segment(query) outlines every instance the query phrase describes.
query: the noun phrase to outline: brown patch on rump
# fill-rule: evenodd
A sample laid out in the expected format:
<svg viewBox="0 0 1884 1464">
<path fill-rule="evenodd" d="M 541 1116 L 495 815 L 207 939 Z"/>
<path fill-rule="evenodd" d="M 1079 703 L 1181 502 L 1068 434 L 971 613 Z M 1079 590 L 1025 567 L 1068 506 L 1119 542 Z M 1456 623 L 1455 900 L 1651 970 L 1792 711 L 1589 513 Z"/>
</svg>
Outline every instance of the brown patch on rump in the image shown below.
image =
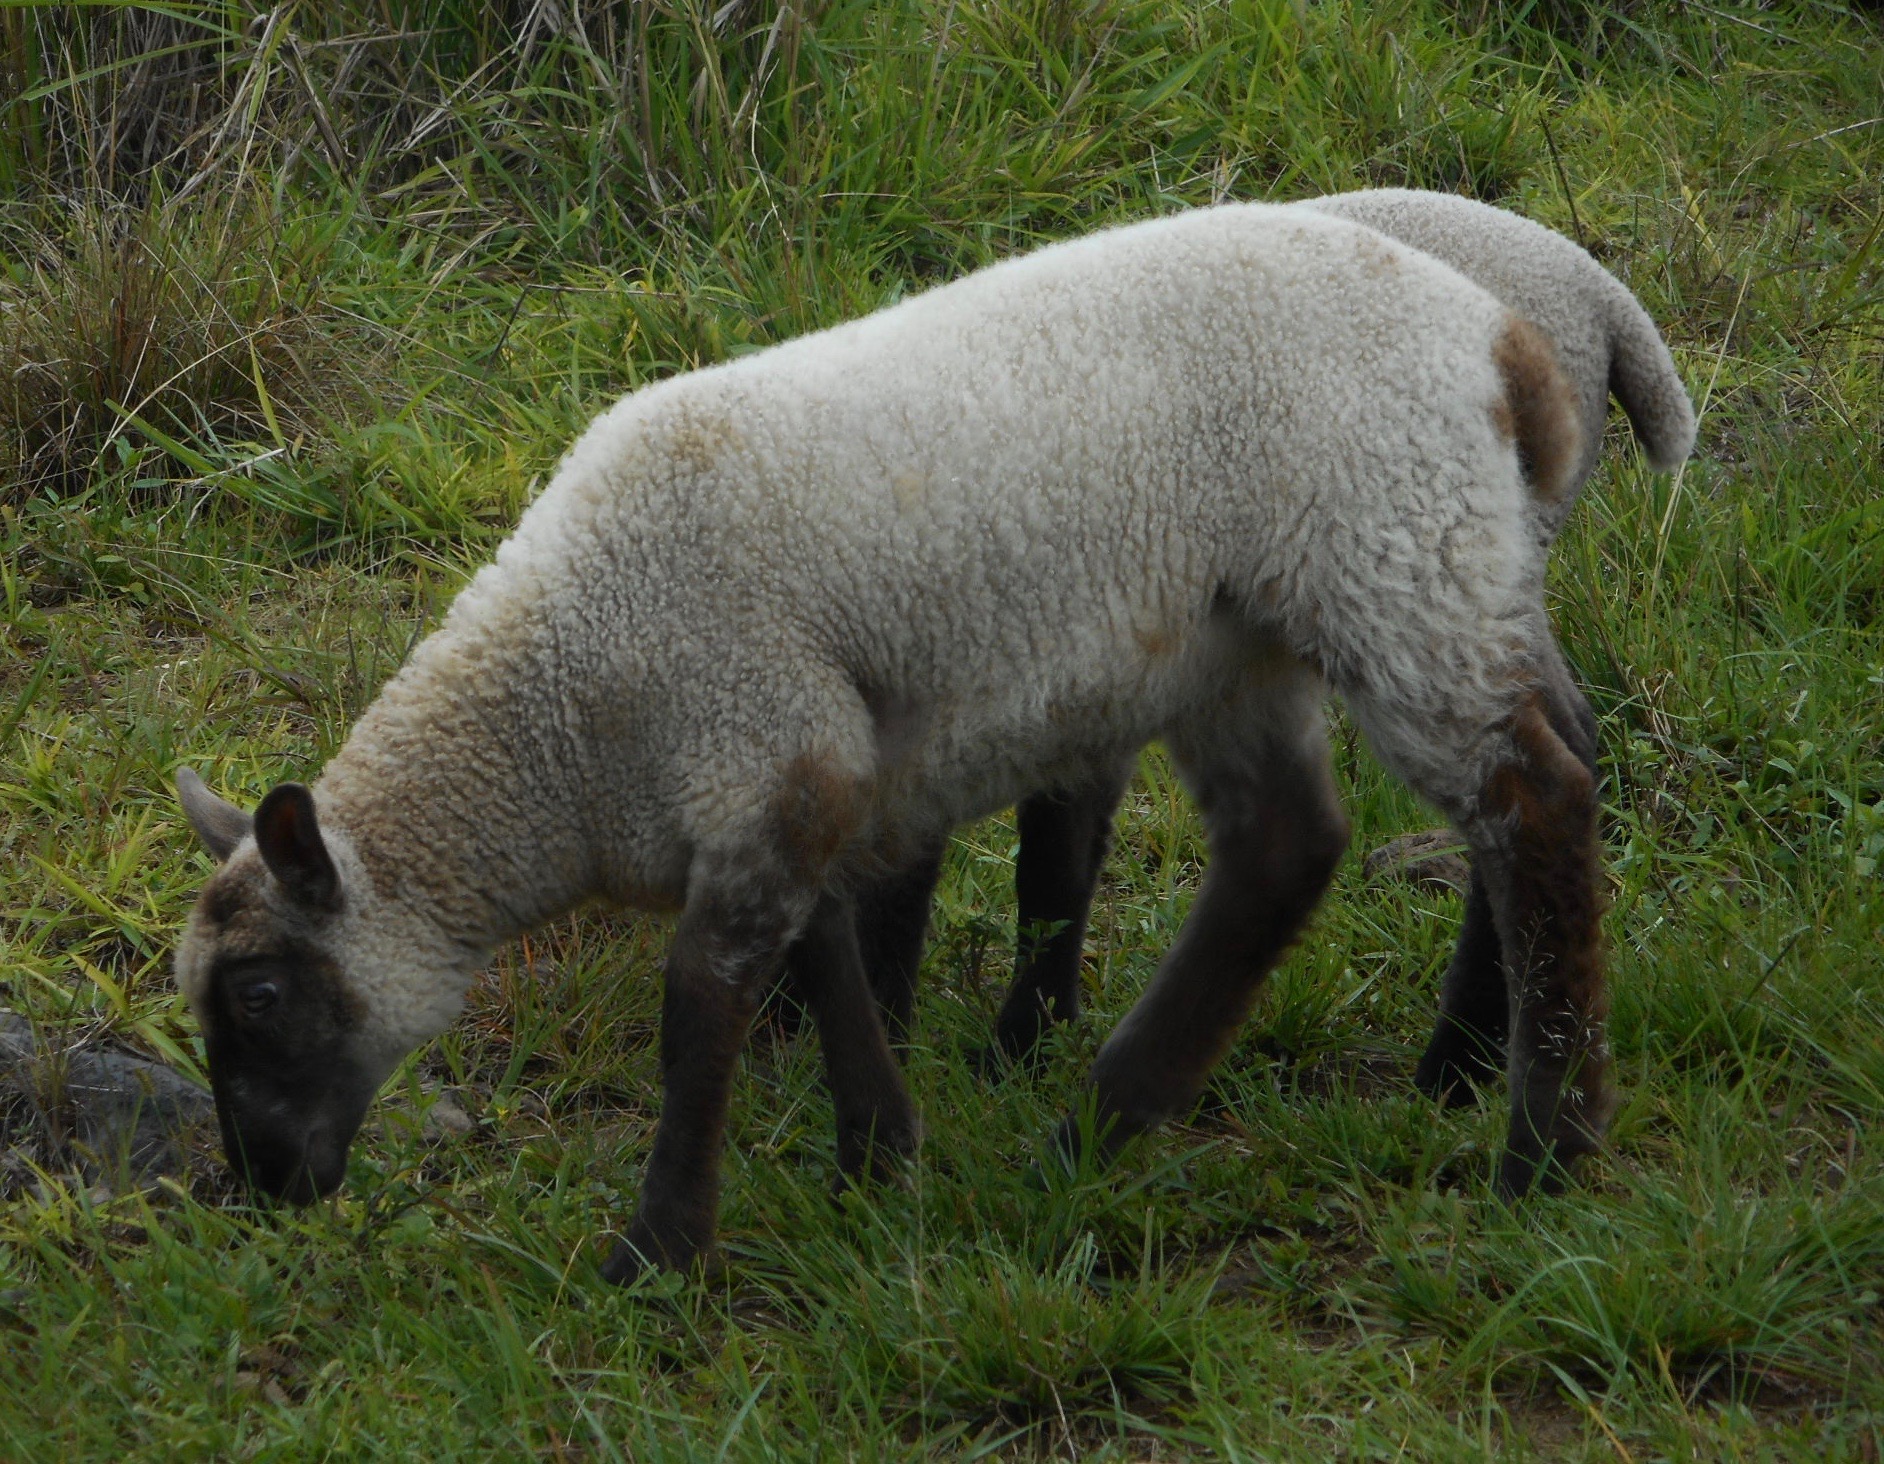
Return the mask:
<svg viewBox="0 0 1884 1464">
<path fill-rule="evenodd" d="M 821 871 L 834 857 L 861 821 L 863 800 L 856 779 L 815 753 L 805 752 L 792 759 L 785 768 L 773 807 L 782 846 L 798 871 Z"/>
<path fill-rule="evenodd" d="M 1176 637 L 1164 630 L 1141 630 L 1134 631 L 1134 637 L 1139 647 L 1147 656 L 1156 658 L 1170 655 L 1176 648 Z"/>
<path fill-rule="evenodd" d="M 1581 444 L 1575 391 L 1557 364 L 1555 351 L 1548 338 L 1527 320 L 1512 314 L 1491 353 L 1505 385 L 1504 399 L 1493 407 L 1493 421 L 1501 437 L 1516 444 L 1524 477 L 1538 497 L 1552 502 L 1566 490 Z"/>
</svg>

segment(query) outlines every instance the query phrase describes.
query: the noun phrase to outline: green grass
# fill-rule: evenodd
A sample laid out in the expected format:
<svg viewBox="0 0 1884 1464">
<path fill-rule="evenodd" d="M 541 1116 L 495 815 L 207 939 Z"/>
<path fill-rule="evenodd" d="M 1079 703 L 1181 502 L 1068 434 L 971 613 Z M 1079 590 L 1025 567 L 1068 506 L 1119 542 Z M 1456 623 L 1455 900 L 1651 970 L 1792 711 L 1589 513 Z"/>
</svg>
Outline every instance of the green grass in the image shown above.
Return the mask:
<svg viewBox="0 0 1884 1464">
<path fill-rule="evenodd" d="M 21 1152 L 0 1183 L 0 1457 L 19 1458 L 1010 1456 L 1301 1458 L 1877 1459 L 1884 1436 L 1884 494 L 1884 52 L 1876 19 L 1829 3 L 1599 6 L 1007 0 L 595 7 L 586 33 L 541 23 L 549 7 L 360 3 L 258 14 L 244 4 L 0 9 L 0 971 L 5 1005 L 66 1036 L 92 1035 L 192 1068 L 201 1049 L 168 975 L 169 948 L 208 865 L 173 804 L 169 778 L 186 761 L 239 798 L 314 770 L 595 411 L 626 388 L 856 314 L 1036 241 L 1220 197 L 1286 197 L 1380 181 L 1476 192 L 1583 237 L 1662 322 L 1703 413 L 1699 455 L 1677 479 L 1647 476 L 1621 432 L 1556 555 L 1552 592 L 1560 633 L 1602 719 L 1619 1112 L 1611 1145 L 1567 1195 L 1506 1209 L 1487 1190 L 1499 1105 L 1438 1113 L 1409 1087 L 1460 908 L 1453 896 L 1361 879 L 1359 853 L 1431 818 L 1339 728 L 1356 852 L 1197 1111 L 1104 1176 L 1041 1180 L 1035 1158 L 1098 1043 L 1141 988 L 1196 888 L 1202 840 L 1168 767 L 1148 754 L 1094 913 L 1084 1023 L 1056 1037 L 1041 1079 L 985 1085 L 965 1053 L 988 1038 L 1012 926 L 1010 822 L 964 831 L 946 869 L 910 1071 L 928 1138 L 905 1183 L 831 1198 L 835 1147 L 814 1044 L 762 1029 L 737 1087 L 718 1280 L 605 1290 L 594 1266 L 630 1207 L 657 1108 L 658 921 L 565 920 L 499 956 L 461 1023 L 388 1086 L 337 1201 L 291 1216 L 247 1208 L 212 1155 L 150 1193 L 112 1193 L 8 1109 Z M 466 1137 L 434 1138 L 420 1115 L 447 1088 L 477 1121 Z"/>
</svg>

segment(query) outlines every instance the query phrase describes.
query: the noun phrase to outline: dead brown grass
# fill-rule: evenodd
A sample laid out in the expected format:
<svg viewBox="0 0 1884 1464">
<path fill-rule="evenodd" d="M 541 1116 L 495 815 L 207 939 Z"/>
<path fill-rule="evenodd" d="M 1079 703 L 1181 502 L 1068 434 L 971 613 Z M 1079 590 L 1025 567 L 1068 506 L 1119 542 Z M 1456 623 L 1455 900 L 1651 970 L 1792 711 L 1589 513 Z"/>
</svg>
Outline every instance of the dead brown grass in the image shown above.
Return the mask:
<svg viewBox="0 0 1884 1464">
<path fill-rule="evenodd" d="M 344 409 L 362 387 L 363 334 L 329 306 L 323 282 L 336 230 L 319 222 L 282 223 L 252 189 L 217 198 L 192 198 L 179 207 L 86 194 L 12 231 L 13 275 L 0 281 L 0 501 L 20 502 L 42 491 L 64 492 L 84 481 L 103 456 L 113 468 L 148 461 L 147 485 L 204 471 L 201 455 L 180 442 L 252 442 L 282 447 Z"/>
</svg>

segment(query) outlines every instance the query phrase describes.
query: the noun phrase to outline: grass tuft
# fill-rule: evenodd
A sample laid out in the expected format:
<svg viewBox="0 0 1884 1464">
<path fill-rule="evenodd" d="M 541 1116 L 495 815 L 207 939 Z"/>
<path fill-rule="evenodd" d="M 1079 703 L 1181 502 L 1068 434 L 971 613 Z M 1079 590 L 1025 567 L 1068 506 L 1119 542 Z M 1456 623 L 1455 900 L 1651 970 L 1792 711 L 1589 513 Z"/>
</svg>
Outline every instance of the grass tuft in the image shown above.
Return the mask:
<svg viewBox="0 0 1884 1464">
<path fill-rule="evenodd" d="M 102 474 L 120 476 L 133 494 L 214 473 L 230 450 L 274 454 L 330 430 L 333 418 L 362 397 L 371 345 L 331 307 L 326 283 L 345 216 L 282 222 L 266 200 L 249 192 L 206 214 L 197 207 L 123 203 L 97 193 L 67 200 L 58 222 L 29 222 L 6 232 L 6 275 L 0 282 L 0 459 L 0 501 L 18 505 L 38 495 L 66 497 Z"/>
</svg>

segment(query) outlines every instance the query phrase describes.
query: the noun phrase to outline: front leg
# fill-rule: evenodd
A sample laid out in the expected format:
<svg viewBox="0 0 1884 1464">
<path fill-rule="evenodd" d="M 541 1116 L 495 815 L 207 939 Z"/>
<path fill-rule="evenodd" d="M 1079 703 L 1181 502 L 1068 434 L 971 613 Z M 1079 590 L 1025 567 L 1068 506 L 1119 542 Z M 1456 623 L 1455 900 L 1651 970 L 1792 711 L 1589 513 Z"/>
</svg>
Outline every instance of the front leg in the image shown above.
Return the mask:
<svg viewBox="0 0 1884 1464">
<path fill-rule="evenodd" d="M 1098 1158 L 1106 1159 L 1136 1135 L 1187 1111 L 1202 1092 L 1211 1070 L 1229 1049 L 1268 974 L 1299 933 L 1324 892 L 1347 845 L 1348 823 L 1341 809 L 1323 730 L 1320 680 L 1306 670 L 1255 685 L 1244 699 L 1166 732 L 1173 759 L 1205 822 L 1212 858 L 1201 889 L 1150 984 L 1104 1044 L 1092 1068 L 1093 1138 Z M 1080 1151 L 1083 1125 L 1071 1116 L 1060 1126 L 1059 1149 L 1068 1156 Z"/>
<path fill-rule="evenodd" d="M 917 1115 L 889 1045 L 860 951 L 858 924 L 851 900 L 826 891 L 789 958 L 794 983 L 816 1020 L 834 1107 L 839 1165 L 845 1176 L 856 1177 L 868 1171 L 881 1176 L 893 1158 L 913 1154 L 920 1136 Z"/>
<path fill-rule="evenodd" d="M 1071 1022 L 1078 1016 L 1081 956 L 1094 891 L 1110 842 L 1113 816 L 1135 766 L 1135 759 L 1097 770 L 1086 784 L 1068 790 L 1044 792 L 1025 800 L 1017 810 L 1019 841 L 1015 875 L 1018 911 L 1015 977 L 997 1020 L 997 1040 L 1003 1055 L 1025 1063 L 1037 1059 L 1040 1040 L 1050 1024 Z"/>
<path fill-rule="evenodd" d="M 912 1023 L 918 975 L 927 934 L 931 902 L 947 846 L 946 835 L 922 842 L 903 864 L 858 887 L 854 900 L 856 942 L 890 1042 L 899 1051 L 906 1047 Z"/>
<path fill-rule="evenodd" d="M 782 878 L 710 868 L 696 871 L 666 966 L 661 1038 L 663 1106 L 637 1212 L 601 1273 L 608 1281 L 623 1285 L 651 1265 L 684 1272 L 704 1263 L 711 1254 L 716 1230 L 721 1155 L 733 1072 L 760 998 L 780 970 L 787 948 L 811 913 L 816 893 Z"/>
<path fill-rule="evenodd" d="M 714 1247 L 721 1157 L 733 1069 L 762 996 L 778 977 L 791 944 L 807 929 L 836 857 L 855 833 L 867 804 L 864 774 L 832 752 L 806 752 L 786 760 L 746 763 L 747 787 L 770 790 L 748 819 L 721 828 L 711 843 L 697 847 L 688 876 L 687 896 L 666 968 L 661 1041 L 663 1104 L 637 1213 L 603 1270 L 606 1280 L 625 1283 L 651 1264 L 682 1271 L 704 1263 Z M 716 770 L 724 785 L 738 786 L 739 767 L 725 762 Z M 841 702 L 819 731 L 842 727 Z"/>
</svg>

